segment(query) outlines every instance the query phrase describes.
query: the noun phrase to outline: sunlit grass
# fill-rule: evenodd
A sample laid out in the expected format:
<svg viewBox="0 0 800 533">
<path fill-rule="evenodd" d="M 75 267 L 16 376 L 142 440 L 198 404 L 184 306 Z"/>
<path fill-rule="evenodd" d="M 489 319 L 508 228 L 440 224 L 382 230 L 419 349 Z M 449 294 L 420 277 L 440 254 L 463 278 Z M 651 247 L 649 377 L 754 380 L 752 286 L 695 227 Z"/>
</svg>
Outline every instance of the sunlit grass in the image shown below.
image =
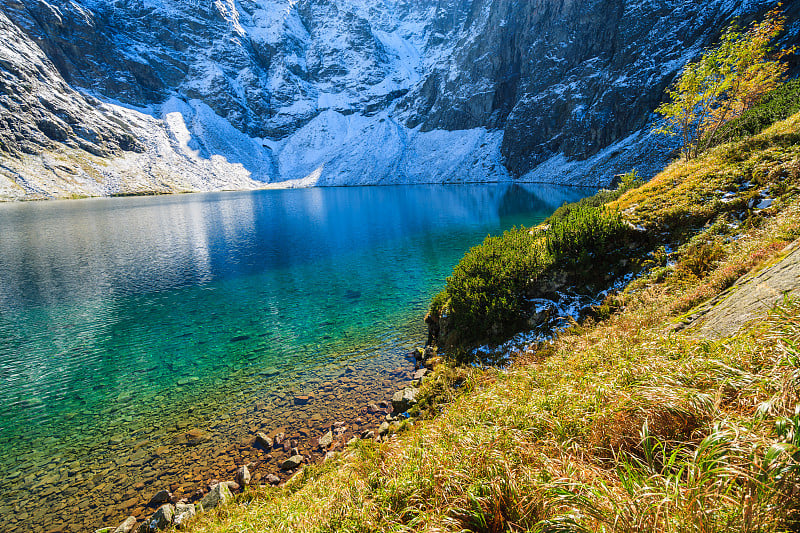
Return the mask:
<svg viewBox="0 0 800 533">
<path fill-rule="evenodd" d="M 800 130 L 800 114 L 751 140 L 720 147 L 694 162 L 675 164 L 648 184 L 625 194 L 615 206 L 637 223 L 668 235 L 676 249 L 668 265 L 655 267 L 610 300 L 606 319 L 572 326 L 551 342 L 527 351 L 505 370 L 442 367 L 423 389 L 422 417 L 387 443 L 358 442 L 334 460 L 307 468 L 282 489 L 258 488 L 240 497 L 236 503 L 199 517 L 192 528 L 196 532 L 448 531 L 771 532 L 797 530 L 800 518 L 800 300 L 788 300 L 747 331 L 719 340 L 698 339 L 690 329 L 676 332 L 671 325 L 694 307 L 727 289 L 740 276 L 780 258 L 785 245 L 800 237 L 800 201 L 791 167 L 799 154 L 798 141 L 783 142 Z M 758 180 L 758 190 L 776 187 L 775 205 L 739 220 L 730 219 L 752 199 L 750 189 L 740 189 L 742 180 Z M 745 195 L 725 204 L 714 200 L 733 188 Z"/>
</svg>

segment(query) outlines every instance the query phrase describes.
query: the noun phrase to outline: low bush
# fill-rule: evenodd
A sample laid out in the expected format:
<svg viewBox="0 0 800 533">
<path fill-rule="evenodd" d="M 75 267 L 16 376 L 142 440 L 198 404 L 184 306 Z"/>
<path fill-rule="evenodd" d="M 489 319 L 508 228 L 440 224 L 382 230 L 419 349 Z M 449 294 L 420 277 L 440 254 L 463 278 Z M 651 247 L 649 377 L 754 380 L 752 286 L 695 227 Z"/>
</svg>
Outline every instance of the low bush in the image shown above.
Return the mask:
<svg viewBox="0 0 800 533">
<path fill-rule="evenodd" d="M 617 187 L 613 189 L 602 189 L 593 195 L 572 203 L 566 203 L 558 208 L 544 223 L 552 225 L 565 218 L 569 217 L 572 211 L 584 209 L 590 207 L 600 207 L 610 203 L 616 200 L 626 192 L 640 186 L 646 182 L 638 175 L 636 169 L 620 176 Z"/>
<path fill-rule="evenodd" d="M 614 251 L 618 249 L 621 242 L 626 241 L 631 229 L 623 220 L 619 211 L 607 212 L 601 207 L 578 206 L 552 224 L 545 232 L 545 249 L 560 266 L 580 266 L 587 267 L 594 262 L 606 263 Z"/>
<path fill-rule="evenodd" d="M 635 173 L 626 174 L 617 190 L 600 192 L 594 196 L 559 208 L 542 226 L 532 229 L 522 227 L 509 230 L 499 236 L 488 236 L 483 243 L 470 249 L 447 280 L 446 288 L 433 299 L 430 314 L 438 319 L 447 315 L 447 338 L 445 345 L 457 355 L 478 342 L 504 340 L 525 328 L 529 315 L 528 300 L 537 281 L 556 271 L 583 286 L 604 282 L 608 273 L 628 251 L 627 246 L 636 231 L 624 222 L 621 213 L 605 209 L 605 203 L 615 199 L 625 191 L 641 183 Z"/>
<path fill-rule="evenodd" d="M 450 320 L 451 344 L 467 345 L 478 340 L 503 338 L 517 332 L 525 320 L 524 308 L 526 291 L 530 283 L 540 275 L 553 260 L 547 253 L 540 237 L 521 227 L 511 229 L 499 236 L 489 236 L 481 244 L 470 249 L 454 270 L 453 275 L 448 278 L 444 292 L 435 298 L 431 313 L 439 317 L 446 305 Z"/>
</svg>

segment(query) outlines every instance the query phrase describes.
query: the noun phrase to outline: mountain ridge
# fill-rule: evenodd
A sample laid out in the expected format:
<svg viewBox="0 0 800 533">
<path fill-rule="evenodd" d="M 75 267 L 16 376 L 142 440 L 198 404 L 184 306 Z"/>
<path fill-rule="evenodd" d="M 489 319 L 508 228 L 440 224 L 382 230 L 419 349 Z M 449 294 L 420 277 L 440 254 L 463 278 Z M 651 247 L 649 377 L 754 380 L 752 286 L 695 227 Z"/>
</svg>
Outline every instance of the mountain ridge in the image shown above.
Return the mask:
<svg viewBox="0 0 800 533">
<path fill-rule="evenodd" d="M 5 42 L 23 44 L 23 58 L 9 45 L 0 48 L 3 65 L 34 62 L 36 72 L 46 72 L 45 86 L 54 94 L 50 108 L 30 97 L 20 115 L 19 99 L 27 78 L 11 77 L 0 97 L 0 119 L 7 124 L 28 124 L 3 139 L 0 196 L 15 198 L 253 188 L 279 183 L 283 186 L 526 180 L 596 186 L 633 167 L 650 176 L 665 163 L 671 147 L 654 148 L 646 127 L 665 87 L 684 64 L 707 46 L 734 16 L 756 17 L 775 2 L 718 0 L 703 6 L 677 0 L 532 1 L 523 5 L 509 0 L 386 0 L 375 4 L 361 0 L 218 0 L 207 5 L 190 0 L 74 0 L 60 5 L 42 0 L 9 0 L 3 9 Z M 796 6 L 789 6 L 791 23 L 786 39 L 793 42 L 800 32 Z M 90 134 L 63 117 L 88 116 Z"/>
</svg>

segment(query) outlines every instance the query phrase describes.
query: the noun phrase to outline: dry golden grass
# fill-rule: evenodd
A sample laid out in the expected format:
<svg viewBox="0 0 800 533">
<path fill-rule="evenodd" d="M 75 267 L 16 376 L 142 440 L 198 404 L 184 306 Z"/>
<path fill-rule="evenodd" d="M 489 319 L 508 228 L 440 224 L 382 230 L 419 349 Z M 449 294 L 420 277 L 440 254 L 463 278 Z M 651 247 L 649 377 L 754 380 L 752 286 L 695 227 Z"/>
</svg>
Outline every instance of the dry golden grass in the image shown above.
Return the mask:
<svg viewBox="0 0 800 533">
<path fill-rule="evenodd" d="M 738 180 L 745 162 L 753 176 L 787 183 L 776 205 L 737 226 L 721 221 L 694 229 L 696 239 L 716 243 L 718 252 L 700 268 L 687 268 L 691 245 L 677 249 L 678 263 L 656 268 L 614 298 L 619 311 L 600 323 L 575 325 L 552 342 L 520 356 L 508 369 L 443 369 L 427 387 L 425 413 L 438 415 L 415 422 L 389 443 L 358 442 L 337 459 L 307 468 L 282 489 L 259 488 L 246 493 L 233 504 L 199 517 L 189 530 L 196 532 L 448 531 L 773 532 L 797 530 L 800 487 L 800 301 L 789 302 L 751 329 L 721 341 L 704 340 L 669 327 L 681 312 L 727 288 L 740 274 L 775 260 L 784 244 L 800 237 L 800 199 L 788 170 L 799 146 L 782 142 L 800 129 L 800 114 L 749 142 L 773 144 L 761 152 L 744 146 L 741 160 L 731 160 L 732 147 L 721 147 L 695 162 L 673 165 L 650 183 L 621 197 L 618 204 L 650 228 L 673 231 L 674 220 L 714 221 L 729 208 L 706 198 Z M 461 383 L 456 392 L 448 384 Z"/>
</svg>

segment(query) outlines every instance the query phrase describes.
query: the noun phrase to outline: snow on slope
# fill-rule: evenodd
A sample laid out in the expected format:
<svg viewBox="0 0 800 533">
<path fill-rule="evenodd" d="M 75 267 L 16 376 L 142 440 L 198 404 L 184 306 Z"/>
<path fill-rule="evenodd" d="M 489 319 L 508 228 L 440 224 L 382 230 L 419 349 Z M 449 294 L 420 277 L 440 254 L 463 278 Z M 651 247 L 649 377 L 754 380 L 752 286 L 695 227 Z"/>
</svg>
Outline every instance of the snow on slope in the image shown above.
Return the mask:
<svg viewBox="0 0 800 533">
<path fill-rule="evenodd" d="M 27 142 L 21 158 L 0 158 L 0 197 L 37 197 L 125 192 L 292 186 L 486 181 L 517 180 L 598 184 L 634 166 L 646 175 L 669 155 L 670 147 L 653 149 L 645 121 L 676 71 L 703 48 L 733 15 L 754 15 L 772 0 L 710 0 L 702 5 L 682 0 L 600 0 L 596 2 L 532 0 L 192 0 L 13 0 L 0 12 L 37 50 L 37 59 L 56 81 L 50 110 L 14 122 Z M 89 113 L 68 103 L 85 97 L 85 108 L 97 107 L 96 127 L 84 128 Z M 795 15 L 792 29 L 795 41 L 800 28 Z M 27 62 L 8 53 L 11 63 Z"/>
<path fill-rule="evenodd" d="M 477 128 L 472 130 L 423 132 L 407 128 L 384 113 L 369 117 L 353 114 L 348 116 L 329 109 L 321 113 L 311 122 L 283 141 L 268 143 L 277 155 L 280 180 L 309 185 L 339 185 L 502 181 L 511 179 L 500 161 L 499 147 L 503 133 Z"/>
</svg>

